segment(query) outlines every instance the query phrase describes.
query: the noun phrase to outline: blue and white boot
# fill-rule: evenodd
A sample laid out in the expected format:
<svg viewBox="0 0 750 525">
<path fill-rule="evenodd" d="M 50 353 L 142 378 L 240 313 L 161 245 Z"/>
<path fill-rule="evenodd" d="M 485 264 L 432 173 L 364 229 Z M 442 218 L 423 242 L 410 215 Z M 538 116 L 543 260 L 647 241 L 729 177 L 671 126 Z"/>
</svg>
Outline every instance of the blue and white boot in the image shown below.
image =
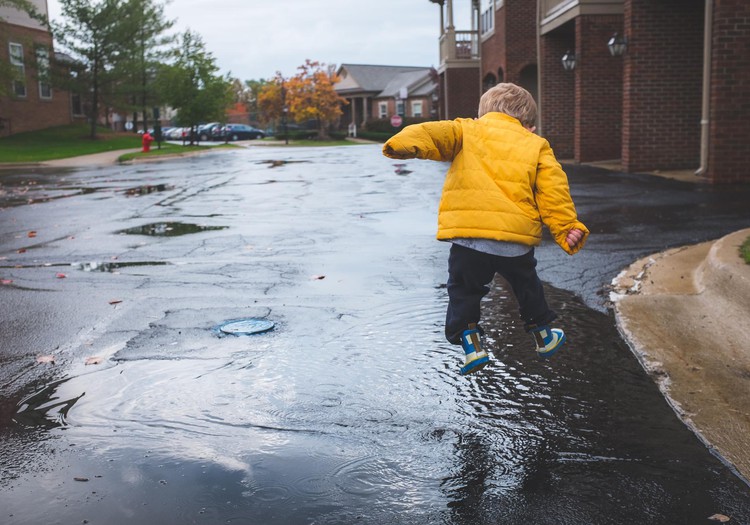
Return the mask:
<svg viewBox="0 0 750 525">
<path fill-rule="evenodd" d="M 480 347 L 479 332 L 475 324 L 470 324 L 468 329 L 463 331 L 461 339 L 462 345 L 465 352 L 465 364 L 460 370 L 461 375 L 467 375 L 479 371 L 487 365 L 489 361 L 489 355 Z"/>
<path fill-rule="evenodd" d="M 537 345 L 536 351 L 539 356 L 545 358 L 549 358 L 554 354 L 562 347 L 566 340 L 563 330 L 559 329 L 553 329 L 546 325 L 532 329 L 530 332 L 534 337 Z"/>
</svg>

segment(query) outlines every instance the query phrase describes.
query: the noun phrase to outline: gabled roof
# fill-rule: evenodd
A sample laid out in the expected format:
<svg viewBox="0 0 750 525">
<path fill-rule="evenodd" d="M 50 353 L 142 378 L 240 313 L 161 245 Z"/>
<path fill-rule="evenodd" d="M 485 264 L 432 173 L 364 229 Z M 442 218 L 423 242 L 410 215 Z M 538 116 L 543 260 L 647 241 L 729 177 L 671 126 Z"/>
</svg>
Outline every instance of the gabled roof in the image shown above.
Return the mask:
<svg viewBox="0 0 750 525">
<path fill-rule="evenodd" d="M 366 92 L 379 93 L 388 87 L 394 77 L 400 74 L 420 71 L 425 72 L 429 72 L 431 68 L 402 66 L 365 65 L 353 64 L 342 64 L 337 73 L 342 77 L 340 81 L 334 85 L 334 89 L 340 93 Z"/>
<path fill-rule="evenodd" d="M 377 96 L 378 98 L 385 97 L 396 97 L 402 88 L 406 88 L 409 96 L 416 96 L 415 90 L 426 85 L 432 88 L 428 91 L 431 93 L 435 86 L 429 82 L 431 78 L 430 68 L 423 68 L 418 70 L 406 72 L 402 72 L 395 75 L 381 92 Z"/>
</svg>

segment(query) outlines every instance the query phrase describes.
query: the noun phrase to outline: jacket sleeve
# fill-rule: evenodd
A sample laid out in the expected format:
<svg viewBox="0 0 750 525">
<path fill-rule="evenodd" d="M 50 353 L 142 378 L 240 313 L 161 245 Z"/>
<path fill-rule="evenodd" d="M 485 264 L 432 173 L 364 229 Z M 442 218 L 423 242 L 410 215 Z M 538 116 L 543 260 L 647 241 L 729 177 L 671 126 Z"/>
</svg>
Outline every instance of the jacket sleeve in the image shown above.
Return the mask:
<svg viewBox="0 0 750 525">
<path fill-rule="evenodd" d="M 437 121 L 407 126 L 401 131 L 389 139 L 383 147 L 383 154 L 389 158 L 400 159 L 419 158 L 440 161 L 451 161 L 460 151 L 462 144 L 462 129 L 459 121 Z"/>
<path fill-rule="evenodd" d="M 576 210 L 570 194 L 567 176 L 556 159 L 548 142 L 545 140 L 540 155 L 537 171 L 535 196 L 538 208 L 543 221 L 547 226 L 556 242 L 563 250 L 572 255 L 577 252 L 584 246 L 589 234 L 588 228 L 578 220 Z M 574 228 L 580 229 L 584 234 L 582 239 L 572 250 L 568 245 L 566 239 L 567 233 Z"/>
</svg>

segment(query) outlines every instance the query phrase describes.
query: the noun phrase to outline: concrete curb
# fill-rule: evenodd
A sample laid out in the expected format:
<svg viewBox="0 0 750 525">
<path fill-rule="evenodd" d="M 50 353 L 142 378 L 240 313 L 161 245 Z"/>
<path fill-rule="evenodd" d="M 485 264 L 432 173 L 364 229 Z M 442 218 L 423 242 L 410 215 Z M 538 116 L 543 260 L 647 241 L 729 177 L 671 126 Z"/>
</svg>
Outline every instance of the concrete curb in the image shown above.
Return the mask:
<svg viewBox="0 0 750 525">
<path fill-rule="evenodd" d="M 703 289 L 711 289 L 723 295 L 727 300 L 736 304 L 738 309 L 750 309 L 750 265 L 746 264 L 738 255 L 740 246 L 750 235 L 750 228 L 726 236 L 720 239 L 713 244 L 704 262 L 699 269 L 697 276 L 698 285 Z"/>
<path fill-rule="evenodd" d="M 636 261 L 613 280 L 611 297 L 618 328 L 633 352 L 657 384 L 667 400 L 681 419 L 722 459 L 737 471 L 746 481 L 750 479 L 750 325 L 750 266 L 740 258 L 738 248 L 750 234 L 750 229 L 744 229 L 712 242 L 670 250 Z"/>
</svg>

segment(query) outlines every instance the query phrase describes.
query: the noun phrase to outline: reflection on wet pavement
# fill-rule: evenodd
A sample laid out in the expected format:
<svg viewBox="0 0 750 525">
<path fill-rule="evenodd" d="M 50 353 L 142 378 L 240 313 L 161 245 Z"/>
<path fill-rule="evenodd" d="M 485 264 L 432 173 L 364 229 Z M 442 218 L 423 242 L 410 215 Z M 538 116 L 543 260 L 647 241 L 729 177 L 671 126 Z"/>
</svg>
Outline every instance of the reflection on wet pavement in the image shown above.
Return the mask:
<svg viewBox="0 0 750 525">
<path fill-rule="evenodd" d="M 173 222 L 159 222 L 135 227 L 122 230 L 117 233 L 123 234 L 157 236 L 163 236 L 168 237 L 185 235 L 207 231 L 224 230 L 226 226 L 210 226 L 187 223 Z"/>
<path fill-rule="evenodd" d="M 82 195 L 73 209 L 91 243 L 48 244 L 34 256 L 40 260 L 108 261 L 107 253 L 132 261 L 172 261 L 161 265 L 143 263 L 138 275 L 118 276 L 102 262 L 91 263 L 54 293 L 37 292 L 40 301 L 78 295 L 107 309 L 93 326 L 74 332 L 57 352 L 70 363 L 64 377 L 36 384 L 14 405 L 13 422 L 2 428 L 0 517 L 10 523 L 43 523 L 52 514 L 62 523 L 92 523 L 433 524 L 565 524 L 702 523 L 718 512 L 746 524 L 750 510 L 748 487 L 679 421 L 619 336 L 611 316 L 563 285 L 596 281 L 605 270 L 556 253 L 548 242 L 537 253 L 556 280 L 547 295 L 570 342 L 552 361 L 539 360 L 517 317 L 510 293 L 500 279 L 483 304 L 491 366 L 471 379 L 458 375 L 462 352 L 443 341 L 447 245 L 434 241 L 435 211 L 445 165 L 411 162 L 409 177 L 395 175 L 375 146 L 288 151 L 293 162 L 274 172 L 280 184 L 266 184 L 263 150 L 184 161 L 170 171 L 142 174 L 175 186 L 181 197 L 160 206 L 119 193 L 123 210 L 111 217 Z M 221 212 L 223 225 L 157 245 L 130 247 L 116 231 L 152 227 L 162 235 L 189 216 L 211 216 Z M 226 320 L 248 317 L 275 320 L 274 330 L 246 337 L 217 337 L 215 328 Z M 582 214 L 603 205 L 589 185 L 573 183 L 590 192 L 578 208 Z M 8 271 L 24 260 L 0 242 Z M 595 257 L 618 252 L 592 238 L 589 248 Z M 602 237 L 616 229 L 609 212 L 602 214 Z M 42 267 L 16 269 L 33 282 Z M 101 365 L 84 366 L 83 359 L 103 355 Z M 43 339 L 66 327 L 59 322 Z M 114 308 L 106 303 L 114 296 L 121 300 Z M 617 267 L 629 254 L 607 263 Z M 13 219 L 27 220 L 19 207 Z"/>
</svg>

